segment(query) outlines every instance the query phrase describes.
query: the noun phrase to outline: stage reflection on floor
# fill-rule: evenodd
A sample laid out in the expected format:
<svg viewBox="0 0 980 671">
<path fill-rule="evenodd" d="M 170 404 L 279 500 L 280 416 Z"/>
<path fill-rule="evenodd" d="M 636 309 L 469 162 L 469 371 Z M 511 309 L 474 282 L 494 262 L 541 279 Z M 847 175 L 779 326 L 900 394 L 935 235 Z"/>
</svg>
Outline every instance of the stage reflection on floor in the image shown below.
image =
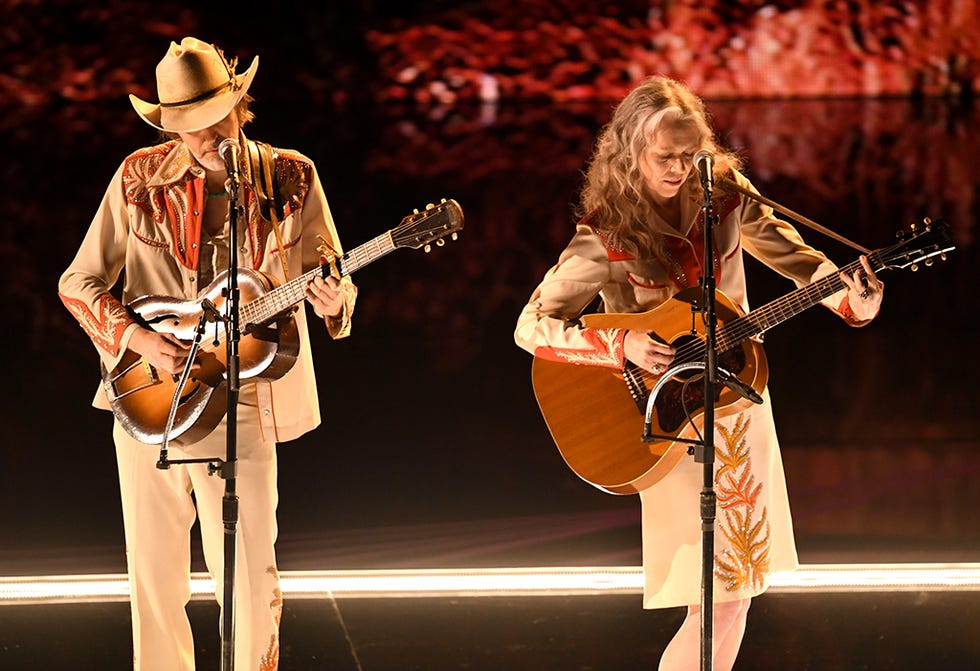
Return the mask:
<svg viewBox="0 0 980 671">
<path fill-rule="evenodd" d="M 637 498 L 609 496 L 582 482 L 563 465 L 538 412 L 529 383 L 530 357 L 512 344 L 516 314 L 571 232 L 570 204 L 606 106 L 558 109 L 538 106 L 435 110 L 327 109 L 320 113 L 259 105 L 251 136 L 302 149 L 316 161 L 344 242 L 350 248 L 392 227 L 415 208 L 448 196 L 460 202 L 467 216 L 461 240 L 426 254 L 401 250 L 355 275 L 361 291 L 353 336 L 342 343 L 313 338 L 325 423 L 319 430 L 281 448 L 280 556 L 282 569 L 604 564 L 638 564 Z M 781 437 L 803 561 L 972 561 L 980 549 L 977 365 L 976 235 L 978 192 L 974 171 L 980 109 L 947 101 L 818 101 L 711 103 L 722 140 L 744 153 L 754 182 L 765 195 L 873 249 L 889 244 L 897 231 L 928 217 L 948 220 L 958 247 L 944 264 L 883 274 L 888 293 L 881 318 L 865 329 L 851 330 L 824 310 L 810 311 L 766 334 L 773 402 Z M 10 211 L 0 250 L 6 281 L 0 291 L 8 380 L 2 391 L 5 434 L 0 495 L 5 541 L 0 551 L 0 575 L 123 570 L 124 558 L 109 415 L 87 407 L 98 382 L 96 353 L 55 295 L 56 278 L 72 256 L 114 168 L 129 149 L 154 139 L 120 103 L 25 115 L 4 129 L 4 143 L 17 159 L 3 168 Z M 750 300 L 757 306 L 792 287 L 757 264 L 750 266 Z M 805 236 L 843 264 L 857 254 L 808 231 Z"/>
<path fill-rule="evenodd" d="M 285 601 L 282 628 L 281 668 L 293 671 L 443 671 L 467 669 L 473 671 L 627 671 L 656 668 L 660 653 L 684 617 L 681 610 L 641 611 L 636 596 L 546 596 L 534 598 L 356 599 Z M 759 671 L 915 671 L 922 668 L 973 669 L 980 654 L 974 623 L 980 614 L 975 592 L 939 593 L 900 592 L 884 594 L 767 594 L 754 603 L 736 669 Z M 130 667 L 128 607 L 124 602 L 0 608 L 0 658 L 6 671 L 74 671 L 78 669 L 122 669 Z M 221 648 L 216 634 L 217 606 L 196 600 L 188 609 L 195 632 L 197 668 L 218 668 Z"/>
</svg>

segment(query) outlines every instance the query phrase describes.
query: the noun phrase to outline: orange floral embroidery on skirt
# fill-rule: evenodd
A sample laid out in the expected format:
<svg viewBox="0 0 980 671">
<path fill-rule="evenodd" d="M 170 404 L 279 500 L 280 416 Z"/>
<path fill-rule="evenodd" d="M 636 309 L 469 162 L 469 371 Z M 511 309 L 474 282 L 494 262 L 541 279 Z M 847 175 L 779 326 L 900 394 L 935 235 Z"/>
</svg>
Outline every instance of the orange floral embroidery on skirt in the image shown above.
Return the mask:
<svg viewBox="0 0 980 671">
<path fill-rule="evenodd" d="M 757 502 L 763 489 L 763 483 L 757 483 L 752 472 L 750 451 L 746 439 L 750 421 L 744 414 L 740 414 L 731 430 L 718 424 L 718 430 L 725 442 L 716 447 L 716 458 L 719 464 L 715 477 L 715 487 L 720 514 L 719 529 L 731 546 L 716 556 L 715 576 L 724 583 L 728 592 L 760 588 L 764 585 L 770 566 L 770 531 L 767 508 L 757 509 Z"/>
</svg>

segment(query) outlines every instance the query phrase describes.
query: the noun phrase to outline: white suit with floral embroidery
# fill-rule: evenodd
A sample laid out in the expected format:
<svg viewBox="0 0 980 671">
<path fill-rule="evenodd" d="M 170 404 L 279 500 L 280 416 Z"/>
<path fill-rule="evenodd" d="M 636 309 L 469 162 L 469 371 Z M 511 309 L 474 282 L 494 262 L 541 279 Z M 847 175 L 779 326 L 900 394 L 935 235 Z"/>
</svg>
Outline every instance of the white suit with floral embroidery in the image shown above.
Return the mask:
<svg viewBox="0 0 980 671">
<path fill-rule="evenodd" d="M 204 173 L 183 143 L 175 141 L 139 150 L 126 158 L 115 174 L 77 254 L 59 282 L 59 296 L 91 338 L 106 368 L 111 371 L 124 353 L 137 324 L 123 305 L 148 294 L 192 301 L 227 266 L 228 234 L 209 237 L 201 228 L 206 197 Z M 160 448 L 135 441 L 116 420 L 113 433 L 117 453 L 131 590 L 135 669 L 179 671 L 194 669 L 194 647 L 185 607 L 189 596 L 190 532 L 196 518 L 200 521 L 205 559 L 222 598 L 224 529 L 222 517 L 223 479 L 208 474 L 206 464 L 178 464 L 164 470 L 155 468 Z M 243 380 L 238 409 L 236 494 L 239 500 L 237 534 L 235 664 L 238 669 L 257 671 L 277 668 L 279 653 L 278 628 L 282 605 L 274 548 L 277 533 L 276 443 L 298 437 L 321 423 L 305 312 L 301 307 L 295 315 L 301 344 L 297 361 L 283 377 L 272 382 Z M 288 276 L 293 279 L 319 264 L 320 235 L 339 253 L 343 252 L 313 162 L 294 151 L 277 150 L 275 182 L 286 202 L 280 224 Z M 245 211 L 239 235 L 238 267 L 258 270 L 283 281 L 284 273 L 271 223 L 259 216 L 257 199 L 244 181 L 241 196 Z M 178 439 L 170 444 L 169 460 L 225 458 L 227 417 L 207 437 L 188 445 Z M 347 278 L 342 282 L 345 304 L 341 317 L 326 320 L 326 328 L 334 339 L 348 335 L 357 290 Z M 126 269 L 121 302 L 109 292 Z M 104 389 L 99 388 L 94 405 L 109 408 Z"/>
<path fill-rule="evenodd" d="M 659 219 L 650 224 L 666 238 L 667 262 L 638 259 L 605 243 L 600 223 L 583 220 L 555 266 L 548 271 L 519 317 L 515 333 L 516 344 L 540 358 L 582 365 L 624 367 L 623 329 L 583 328 L 576 318 L 599 295 L 605 313 L 636 313 L 656 308 L 682 289 L 697 286 L 703 254 L 700 193 L 689 182 L 681 189 L 681 227 L 676 231 Z M 715 540 L 715 601 L 749 598 L 765 591 L 771 572 L 795 570 L 798 562 L 784 474 L 767 391 L 763 403 L 729 417 L 716 419 L 716 492 L 718 499 Z M 700 493 L 702 488 L 702 464 L 686 456 L 665 478 L 641 492 L 645 608 L 660 608 L 700 603 L 701 573 Z M 774 217 L 772 208 L 718 184 L 713 204 L 720 221 L 713 234 L 717 288 L 748 312 L 743 250 L 801 287 L 838 269 L 823 254 L 805 244 L 794 227 Z M 850 323 L 854 324 L 843 290 L 822 302 Z M 735 172 L 734 178 L 741 187 L 753 189 L 746 177 Z"/>
</svg>

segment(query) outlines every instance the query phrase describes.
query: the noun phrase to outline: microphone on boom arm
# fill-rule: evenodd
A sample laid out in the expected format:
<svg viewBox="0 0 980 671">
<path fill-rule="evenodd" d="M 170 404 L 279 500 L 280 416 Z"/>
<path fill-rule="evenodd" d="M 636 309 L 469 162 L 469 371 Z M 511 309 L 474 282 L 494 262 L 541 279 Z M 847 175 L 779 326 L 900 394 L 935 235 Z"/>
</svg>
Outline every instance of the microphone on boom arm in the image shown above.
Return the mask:
<svg viewBox="0 0 980 671">
<path fill-rule="evenodd" d="M 714 185 L 714 177 L 713 173 L 714 167 L 714 155 L 710 150 L 702 149 L 695 154 L 693 162 L 700 175 L 701 183 L 702 187 L 707 191 L 713 190 Z"/>
</svg>

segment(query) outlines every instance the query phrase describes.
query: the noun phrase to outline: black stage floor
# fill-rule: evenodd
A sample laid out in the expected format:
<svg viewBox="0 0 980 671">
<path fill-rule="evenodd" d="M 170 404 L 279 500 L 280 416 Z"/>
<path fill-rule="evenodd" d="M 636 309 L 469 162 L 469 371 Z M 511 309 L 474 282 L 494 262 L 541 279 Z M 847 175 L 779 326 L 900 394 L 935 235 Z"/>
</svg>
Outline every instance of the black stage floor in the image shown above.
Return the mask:
<svg viewBox="0 0 980 671">
<path fill-rule="evenodd" d="M 470 671 L 612 671 L 656 668 L 660 652 L 682 619 L 682 610 L 642 611 L 638 595 L 516 597 L 287 599 L 283 614 L 281 670 L 388 671 L 463 669 Z M 751 610 L 746 638 L 736 669 L 818 671 L 856 670 L 891 671 L 975 669 L 980 661 L 980 641 L 977 636 L 980 601 L 976 592 L 912 592 L 880 593 L 770 593 L 758 599 Z M 131 669 L 127 603 L 0 606 L 0 667 L 7 671 L 45 670 L 54 671 Z M 197 637 L 197 660 L 199 669 L 218 669 L 221 662 L 217 607 L 208 601 L 192 601 L 189 610 Z"/>
</svg>

